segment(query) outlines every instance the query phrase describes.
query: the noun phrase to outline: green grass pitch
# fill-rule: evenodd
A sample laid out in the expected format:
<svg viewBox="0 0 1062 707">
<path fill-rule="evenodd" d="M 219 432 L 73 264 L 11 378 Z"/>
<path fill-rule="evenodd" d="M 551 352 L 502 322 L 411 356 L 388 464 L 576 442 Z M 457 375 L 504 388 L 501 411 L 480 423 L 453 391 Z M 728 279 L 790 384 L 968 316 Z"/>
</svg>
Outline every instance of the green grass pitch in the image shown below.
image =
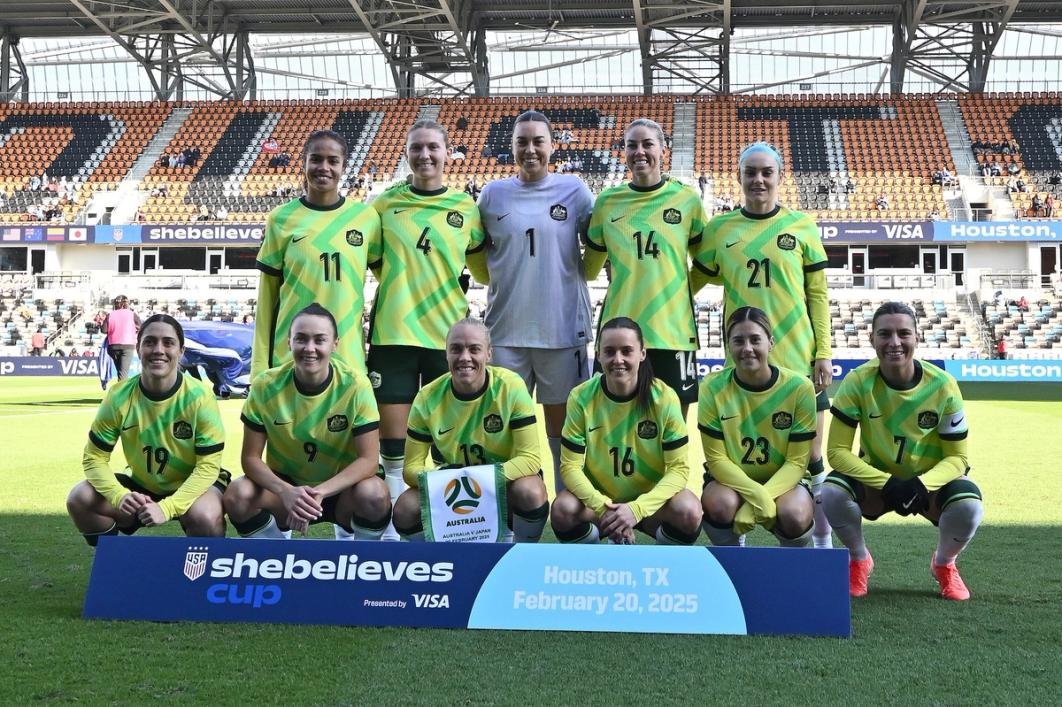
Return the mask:
<svg viewBox="0 0 1062 707">
<path fill-rule="evenodd" d="M 974 598 L 963 605 L 939 600 L 927 569 L 936 534 L 928 523 L 898 518 L 867 525 L 867 539 L 877 562 L 868 597 L 854 602 L 852 640 L 822 639 L 269 626 L 84 621 L 80 616 L 92 555 L 65 515 L 64 496 L 81 477 L 80 455 L 101 391 L 92 379 L 9 378 L 0 382 L 0 427 L 3 431 L 3 492 L 0 496 L 0 677 L 5 703 L 405 704 L 542 704 L 573 705 L 733 703 L 750 704 L 1047 704 L 1059 702 L 1062 655 L 1062 479 L 1062 406 L 1054 394 L 1036 396 L 1055 400 L 1020 401 L 1003 385 L 969 392 L 972 472 L 987 497 L 985 524 L 959 563 Z M 221 403 L 230 435 L 224 465 L 238 470 L 239 401 Z M 755 544 L 774 541 L 760 529 L 751 538 Z"/>
</svg>

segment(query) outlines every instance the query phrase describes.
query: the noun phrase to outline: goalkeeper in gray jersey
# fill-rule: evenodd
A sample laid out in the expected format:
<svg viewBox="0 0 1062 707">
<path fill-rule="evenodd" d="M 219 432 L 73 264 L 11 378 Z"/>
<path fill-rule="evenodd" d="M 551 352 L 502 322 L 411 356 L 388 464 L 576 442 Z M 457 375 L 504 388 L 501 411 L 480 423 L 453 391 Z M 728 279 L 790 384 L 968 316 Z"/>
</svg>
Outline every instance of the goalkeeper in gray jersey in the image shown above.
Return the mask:
<svg viewBox="0 0 1062 707">
<path fill-rule="evenodd" d="M 487 250 L 469 256 L 468 267 L 477 280 L 489 284 L 485 321 L 490 330 L 494 353 L 493 363 L 518 372 L 544 409 L 547 435 L 553 461 L 556 490 L 564 488 L 560 479 L 560 439 L 569 392 L 589 376 L 587 348 L 592 336 L 589 294 L 585 280 L 580 240 L 588 225 L 594 198 L 585 183 L 578 176 L 550 173 L 549 166 L 553 152 L 552 127 L 545 114 L 528 110 L 516 118 L 512 139 L 512 152 L 519 169 L 518 175 L 486 184 L 478 202 L 488 243 Z"/>
</svg>

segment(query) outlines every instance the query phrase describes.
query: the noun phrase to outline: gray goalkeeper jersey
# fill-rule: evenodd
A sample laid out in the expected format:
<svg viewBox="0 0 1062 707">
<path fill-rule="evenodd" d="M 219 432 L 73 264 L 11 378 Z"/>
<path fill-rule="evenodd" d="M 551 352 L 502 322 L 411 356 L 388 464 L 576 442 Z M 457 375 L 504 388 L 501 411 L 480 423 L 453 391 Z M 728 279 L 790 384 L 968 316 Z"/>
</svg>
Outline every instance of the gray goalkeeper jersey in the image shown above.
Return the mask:
<svg viewBox="0 0 1062 707">
<path fill-rule="evenodd" d="M 551 174 L 537 182 L 523 182 L 517 176 L 491 182 L 484 187 L 478 202 L 484 228 L 488 235 L 487 263 L 490 276 L 486 321 L 494 345 L 556 349 L 585 345 L 592 337 L 590 301 L 584 273 L 579 239 L 588 226 L 594 197 L 578 176 Z"/>
</svg>

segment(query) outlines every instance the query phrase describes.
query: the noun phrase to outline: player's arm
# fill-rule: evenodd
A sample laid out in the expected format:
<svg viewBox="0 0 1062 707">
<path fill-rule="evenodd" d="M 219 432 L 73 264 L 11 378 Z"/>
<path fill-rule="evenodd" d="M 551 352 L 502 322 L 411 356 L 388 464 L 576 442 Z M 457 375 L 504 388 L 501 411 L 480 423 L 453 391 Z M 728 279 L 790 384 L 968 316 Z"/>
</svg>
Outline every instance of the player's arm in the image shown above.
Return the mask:
<svg viewBox="0 0 1062 707">
<path fill-rule="evenodd" d="M 695 196 L 693 203 L 694 207 L 691 216 L 691 237 L 689 243 L 689 252 L 692 263 L 688 277 L 692 294 L 695 294 L 707 284 L 722 285 L 722 279 L 719 274 L 719 267 L 715 262 L 714 229 L 709 229 L 708 218 L 704 211 L 700 198 Z"/>
<path fill-rule="evenodd" d="M 534 417 L 511 421 L 510 425 L 513 431 L 513 457 L 502 465 L 506 479 L 511 481 L 523 477 L 536 475 L 541 470 L 541 464 L 538 428 Z"/>
<path fill-rule="evenodd" d="M 686 487 L 689 478 L 688 455 L 688 437 L 670 444 L 665 443 L 663 451 L 664 474 L 654 487 L 627 504 L 633 513 L 637 522 L 655 513 L 669 500 Z"/>
<path fill-rule="evenodd" d="M 604 238 L 604 219 L 600 208 L 596 206 L 592 213 L 589 226 L 583 238 L 584 247 L 584 273 L 586 281 L 592 281 L 597 278 L 607 258 L 608 254 Z M 597 203 L 600 204 L 600 196 Z"/>
<path fill-rule="evenodd" d="M 815 338 L 815 346 L 813 380 L 817 391 L 825 390 L 832 382 L 833 375 L 830 319 L 825 266 L 823 261 L 822 269 L 807 271 L 805 275 L 805 291 L 809 313 Z"/>
<path fill-rule="evenodd" d="M 378 422 L 374 425 L 369 425 L 370 429 L 355 430 L 353 434 L 357 457 L 353 462 L 342 469 L 339 473 L 316 486 L 322 497 L 330 497 L 340 492 L 376 475 L 378 470 L 379 450 L 379 439 Z"/>
<path fill-rule="evenodd" d="M 691 292 L 695 294 L 707 284 L 718 285 L 723 285 L 723 281 L 718 268 L 712 269 L 705 266 L 695 259 L 689 273 L 689 279 Z"/>
<path fill-rule="evenodd" d="M 279 497 L 289 514 L 289 521 L 293 519 L 308 522 L 318 518 L 322 511 L 320 505 L 314 497 L 315 489 L 312 494 L 308 487 L 291 485 L 276 475 L 263 460 L 263 456 L 267 439 L 265 428 L 253 422 L 244 415 L 244 434 L 241 452 L 241 465 L 245 475 L 257 485 Z"/>
<path fill-rule="evenodd" d="M 810 457 L 811 443 L 815 435 L 811 432 L 811 438 L 796 440 L 791 436 L 787 446 L 786 459 L 782 466 L 762 485 L 772 499 L 776 499 L 794 488 L 805 475 Z"/>
<path fill-rule="evenodd" d="M 827 459 L 834 470 L 858 480 L 872 488 L 881 490 L 892 475 L 878 469 L 863 461 L 852 451 L 858 422 L 835 408 L 833 410 L 834 421 L 831 425 L 827 443 Z"/>
<path fill-rule="evenodd" d="M 943 415 L 938 429 L 943 457 L 937 464 L 919 477 L 929 492 L 938 490 L 946 484 L 966 474 L 969 468 L 967 445 L 968 428 L 960 394 L 955 383 L 951 383 L 954 390 L 954 398 L 949 406 L 956 409 Z"/>
<path fill-rule="evenodd" d="M 271 338 L 275 323 L 281 285 L 281 273 L 268 268 L 264 264 L 258 263 L 260 273 L 258 289 L 251 361 L 251 381 L 258 374 L 269 368 L 269 354 L 273 345 Z"/>
<path fill-rule="evenodd" d="M 189 476 L 172 495 L 159 501 L 158 505 L 168 519 L 172 520 L 178 518 L 186 513 L 193 503 L 217 481 L 221 467 L 221 462 L 223 443 L 213 447 L 200 449 L 196 448 L 196 463 L 193 471 Z"/>
<path fill-rule="evenodd" d="M 429 435 L 410 429 L 407 432 L 404 455 L 403 479 L 410 488 L 419 488 L 418 474 L 429 468 L 427 462 L 430 455 L 432 440 Z"/>
<path fill-rule="evenodd" d="M 594 488 L 585 471 L 586 443 L 586 428 L 584 411 L 575 395 L 570 395 L 567 402 L 566 417 L 561 437 L 561 477 L 566 488 L 599 518 L 612 500 Z"/>
<path fill-rule="evenodd" d="M 82 463 L 85 476 L 94 489 L 115 508 L 119 507 L 121 500 L 129 491 L 119 484 L 109 466 L 109 462 L 114 445 L 110 445 L 90 432 L 89 439 L 84 449 Z"/>
<path fill-rule="evenodd" d="M 485 248 L 466 254 L 466 264 L 475 281 L 484 285 L 489 284 L 489 273 L 487 265 L 486 250 Z"/>
<path fill-rule="evenodd" d="M 706 463 L 713 479 L 737 492 L 746 503 L 752 508 L 756 519 L 765 523 L 776 516 L 774 498 L 764 486 L 750 478 L 741 467 L 732 461 L 727 454 L 722 432 L 699 425 Z"/>
</svg>

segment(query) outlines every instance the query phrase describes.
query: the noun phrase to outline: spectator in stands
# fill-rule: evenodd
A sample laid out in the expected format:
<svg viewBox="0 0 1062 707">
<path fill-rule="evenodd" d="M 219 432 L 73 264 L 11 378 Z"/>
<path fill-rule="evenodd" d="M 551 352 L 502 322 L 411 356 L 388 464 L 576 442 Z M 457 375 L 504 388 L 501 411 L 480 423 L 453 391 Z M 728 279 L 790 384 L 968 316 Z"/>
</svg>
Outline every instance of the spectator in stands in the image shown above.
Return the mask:
<svg viewBox="0 0 1062 707">
<path fill-rule="evenodd" d="M 216 220 L 222 221 L 226 220 L 228 216 L 228 212 L 227 207 L 223 205 L 219 205 L 216 211 L 214 216 Z"/>
<path fill-rule="evenodd" d="M 1011 177 L 1007 183 L 1007 189 L 1008 193 L 1018 193 L 1017 179 Z"/>
<path fill-rule="evenodd" d="M 1020 165 L 1016 162 L 1012 162 L 1007 165 L 1007 171 L 1009 175 L 1016 175 L 1020 173 L 1021 169 Z"/>
<path fill-rule="evenodd" d="M 1000 162 L 996 161 L 992 164 L 991 176 L 1002 176 L 1003 172 L 1003 168 Z"/>
<path fill-rule="evenodd" d="M 210 220 L 210 212 L 208 206 L 203 204 L 199 206 L 197 220 L 200 221 L 206 221 Z"/>
<path fill-rule="evenodd" d="M 46 339 L 42 328 L 38 327 L 36 331 L 31 336 L 31 356 L 43 356 L 46 344 Z"/>
<path fill-rule="evenodd" d="M 938 209 L 934 208 L 928 215 L 928 219 L 932 221 L 936 221 L 941 219 L 941 215 Z"/>
<path fill-rule="evenodd" d="M 81 355 L 73 345 L 71 347 L 66 355 L 69 357 L 80 357 Z"/>
<path fill-rule="evenodd" d="M 703 172 L 698 175 L 698 186 L 700 195 L 702 202 L 706 196 L 706 190 L 708 182 L 706 175 Z"/>
<path fill-rule="evenodd" d="M 269 159 L 267 164 L 269 168 L 277 168 L 279 165 L 279 159 L 277 155 L 272 155 Z"/>
<path fill-rule="evenodd" d="M 171 154 L 168 158 L 168 166 L 171 168 L 177 168 L 178 164 L 177 156 Z"/>
<path fill-rule="evenodd" d="M 1056 172 L 1050 176 L 1049 180 L 1049 184 L 1053 186 L 1057 186 L 1062 185 L 1062 173 Z"/>
<path fill-rule="evenodd" d="M 887 196 L 882 192 L 875 200 L 875 205 L 878 210 L 886 210 L 889 208 L 889 204 Z"/>
<path fill-rule="evenodd" d="M 982 177 L 987 178 L 992 176 L 993 172 L 992 165 L 986 161 L 981 164 L 980 171 Z"/>
<path fill-rule="evenodd" d="M 241 319 L 241 323 L 248 325 L 253 325 L 255 320 L 254 316 L 250 313 L 246 313 Z"/>
<path fill-rule="evenodd" d="M 457 130 L 462 131 L 467 130 L 468 126 L 468 119 L 463 115 L 458 118 L 456 122 L 456 126 Z"/>
<path fill-rule="evenodd" d="M 465 153 L 461 152 L 457 146 L 453 146 L 449 152 L 449 158 L 452 160 L 462 160 L 466 157 Z"/>
<path fill-rule="evenodd" d="M 140 317 L 129 308 L 129 298 L 124 295 L 118 295 L 113 301 L 113 309 L 105 318 L 102 324 L 102 330 L 106 332 L 108 349 L 108 354 L 115 363 L 118 379 L 123 380 L 127 377 L 130 364 L 132 360 L 137 341 L 137 334 L 141 325 Z M 183 331 L 182 333 L 182 349 L 183 347 Z"/>
<path fill-rule="evenodd" d="M 1001 336 L 998 340 L 996 345 L 996 349 L 997 359 L 1004 360 L 1007 358 L 1007 350 L 1008 344 L 1006 336 Z"/>
<path fill-rule="evenodd" d="M 57 358 L 62 358 L 66 356 L 61 346 L 56 346 L 53 350 L 49 355 L 50 357 Z"/>
<path fill-rule="evenodd" d="M 170 155 L 164 151 L 161 156 L 158 162 L 158 166 L 165 168 L 171 166 L 170 161 Z"/>
<path fill-rule="evenodd" d="M 1055 200 L 1052 193 L 1047 193 L 1046 199 L 1044 201 L 1044 213 L 1046 217 L 1051 218 L 1053 215 L 1053 210 L 1055 206 Z"/>
<path fill-rule="evenodd" d="M 1011 154 L 1017 155 L 1020 151 L 1020 146 L 1017 140 L 1012 137 L 1008 142 L 1008 146 L 1011 150 Z"/>
<path fill-rule="evenodd" d="M 1029 312 L 1029 302 L 1024 294 L 1020 296 L 1020 297 L 1017 303 L 1018 308 L 1020 312 Z"/>
<path fill-rule="evenodd" d="M 1039 193 L 1035 193 L 1031 201 L 1030 216 L 1039 217 L 1043 215 L 1043 201 L 1041 198 Z"/>
<path fill-rule="evenodd" d="M 1016 182 L 1017 192 L 1024 193 L 1028 192 L 1028 188 L 1027 184 L 1023 178 L 1020 176 L 1018 176 Z"/>
<path fill-rule="evenodd" d="M 31 177 L 29 188 L 30 191 L 36 191 L 40 189 L 42 182 L 41 178 L 35 175 Z"/>
<path fill-rule="evenodd" d="M 940 170 L 937 170 L 932 173 L 931 179 L 931 183 L 935 185 L 943 185 L 943 179 L 942 174 Z"/>
<path fill-rule="evenodd" d="M 849 177 L 847 177 L 845 185 L 845 193 L 854 193 L 856 189 L 854 181 Z"/>
<path fill-rule="evenodd" d="M 80 355 L 84 358 L 95 357 L 96 353 L 91 347 L 87 347 Z"/>
</svg>

